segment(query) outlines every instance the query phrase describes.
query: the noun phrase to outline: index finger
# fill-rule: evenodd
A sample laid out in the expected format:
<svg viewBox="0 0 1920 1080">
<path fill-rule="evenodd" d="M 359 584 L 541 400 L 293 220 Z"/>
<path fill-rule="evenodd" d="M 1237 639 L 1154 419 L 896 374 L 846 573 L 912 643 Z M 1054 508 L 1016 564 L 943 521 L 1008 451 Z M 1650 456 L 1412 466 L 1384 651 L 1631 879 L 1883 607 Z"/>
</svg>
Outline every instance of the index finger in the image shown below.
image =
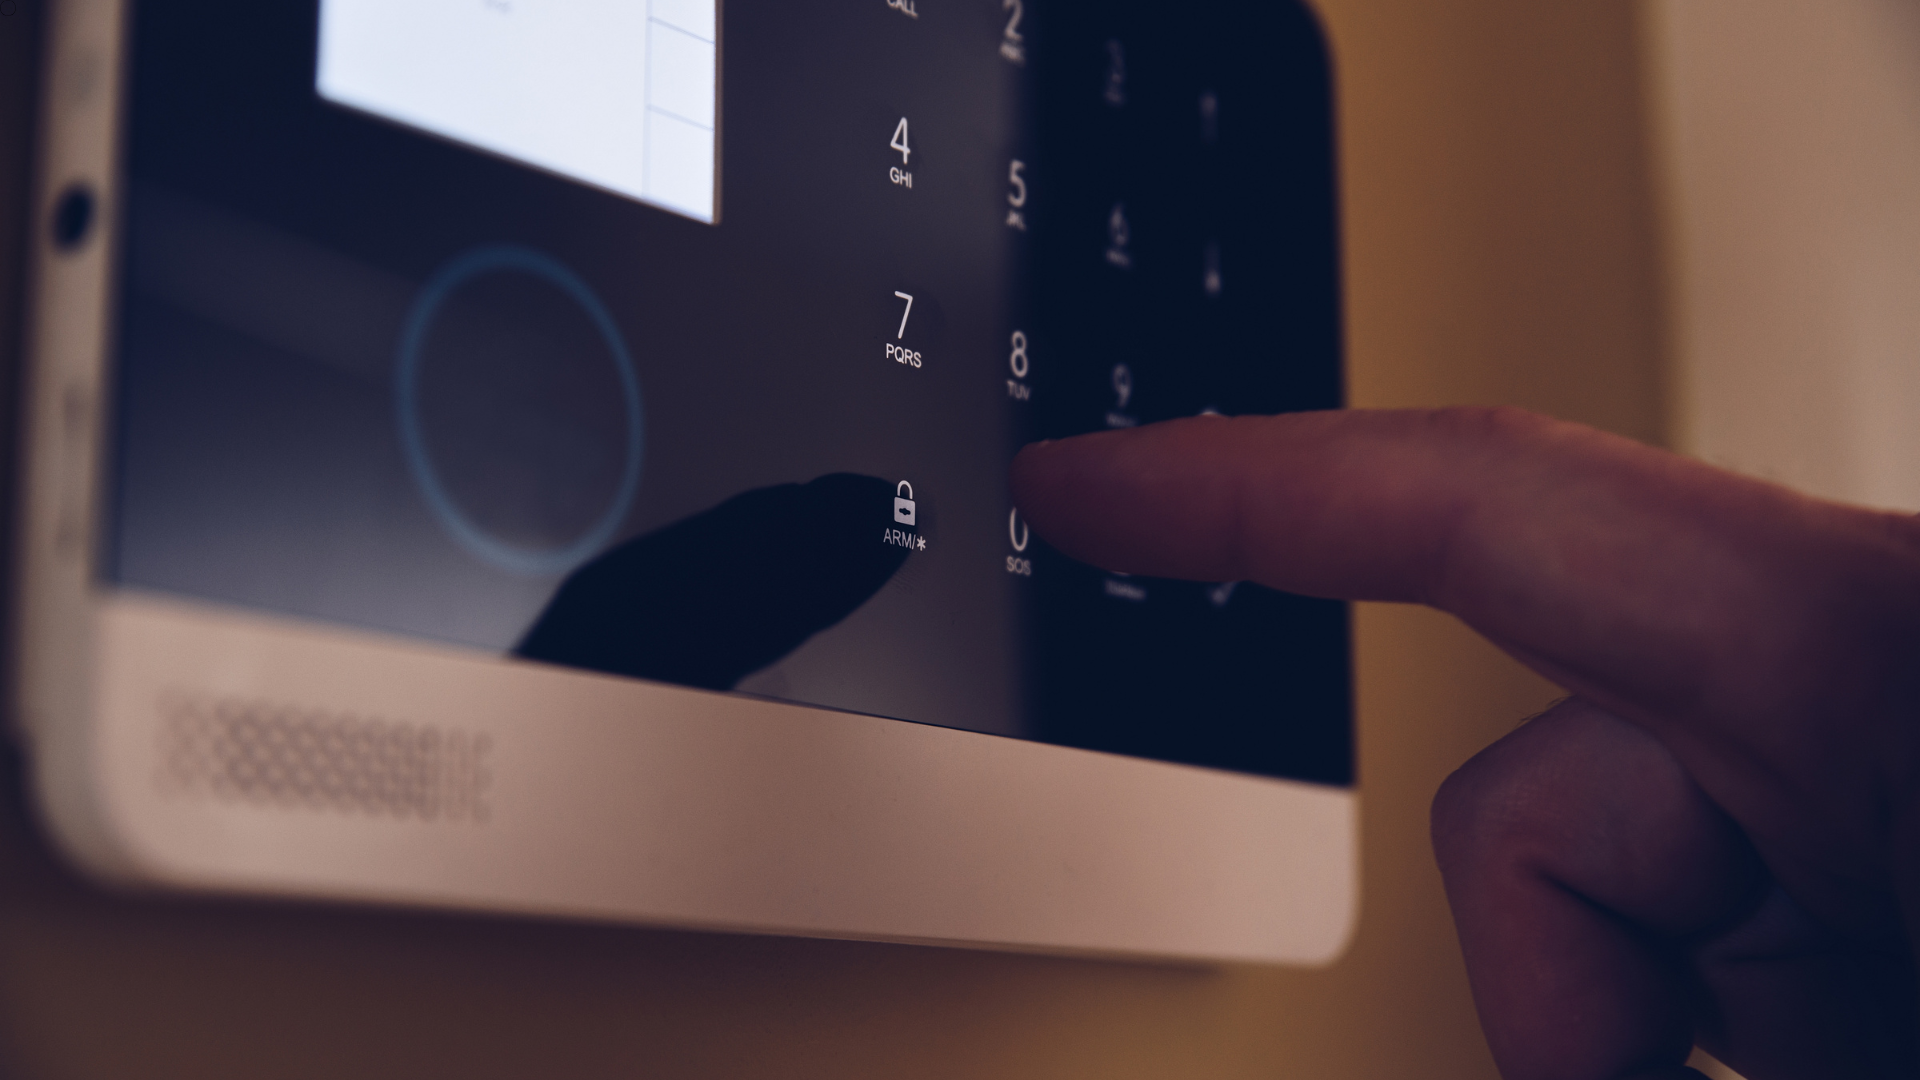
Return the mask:
<svg viewBox="0 0 1920 1080">
<path fill-rule="evenodd" d="M 1017 504 L 1037 532 L 1068 554 L 1127 573 L 1217 581 L 1244 580 L 1317 596 L 1426 603 L 1450 611 L 1557 682 L 1627 714 L 1797 708 L 1832 690 L 1822 657 L 1837 658 L 1876 633 L 1911 640 L 1912 613 L 1920 610 L 1920 544 L 1908 519 L 1814 500 L 1591 429 L 1505 408 L 1312 413 L 1232 419 L 1205 417 L 1030 446 L 1013 463 Z"/>
</svg>

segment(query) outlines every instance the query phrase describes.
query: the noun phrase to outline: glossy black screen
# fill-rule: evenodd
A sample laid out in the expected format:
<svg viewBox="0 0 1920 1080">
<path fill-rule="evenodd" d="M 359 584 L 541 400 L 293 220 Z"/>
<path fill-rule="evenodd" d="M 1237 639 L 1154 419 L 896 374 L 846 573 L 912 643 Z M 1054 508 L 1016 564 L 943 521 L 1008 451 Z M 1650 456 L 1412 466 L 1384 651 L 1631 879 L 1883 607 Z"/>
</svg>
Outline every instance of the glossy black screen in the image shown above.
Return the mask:
<svg viewBox="0 0 1920 1080">
<path fill-rule="evenodd" d="M 717 220 L 711 224 L 323 100 L 315 88 L 319 8 L 313 0 L 148 0 L 136 6 L 109 577 L 125 585 L 602 671 L 1069 745 L 1341 785 L 1353 780 L 1347 608 L 1250 586 L 1112 576 L 1049 552 L 1010 506 L 1006 465 L 1024 441 L 1200 413 L 1265 413 L 1339 405 L 1341 354 L 1328 60 L 1315 21 L 1294 3 L 1128 4 L 1030 0 L 725 0 L 718 25 Z M 561 0 L 471 0 L 500 10 Z"/>
</svg>

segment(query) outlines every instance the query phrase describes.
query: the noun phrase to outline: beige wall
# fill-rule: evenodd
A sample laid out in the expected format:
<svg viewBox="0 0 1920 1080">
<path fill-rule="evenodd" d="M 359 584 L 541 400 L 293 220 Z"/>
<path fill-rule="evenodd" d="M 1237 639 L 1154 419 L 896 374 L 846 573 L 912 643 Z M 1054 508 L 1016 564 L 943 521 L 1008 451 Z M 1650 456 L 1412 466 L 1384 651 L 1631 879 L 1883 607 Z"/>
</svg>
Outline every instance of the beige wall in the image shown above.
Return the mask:
<svg viewBox="0 0 1920 1080">
<path fill-rule="evenodd" d="M 1649 39 L 1675 293 L 1673 330 L 1675 439 L 1704 458 L 1836 498 L 1920 511 L 1920 7 L 1908 0 L 1656 0 Z"/>
<path fill-rule="evenodd" d="M 1459 761 L 1553 697 L 1555 692 L 1440 615 L 1369 606 L 1358 617 L 1365 891 L 1360 933 L 1350 954 L 1330 971 L 1189 970 L 899 947 L 664 933 L 379 913 L 119 899 L 96 894 L 52 867 L 19 818 L 10 787 L 0 821 L 0 1071 L 10 1076 L 145 1077 L 632 1076 L 819 1077 L 1490 1077 L 1426 841 L 1425 807 L 1439 780 Z M 1357 405 L 1514 402 L 1650 439 L 1662 432 L 1658 342 L 1662 341 L 1632 7 L 1607 0 L 1326 0 L 1342 100 L 1353 397 Z"/>
</svg>

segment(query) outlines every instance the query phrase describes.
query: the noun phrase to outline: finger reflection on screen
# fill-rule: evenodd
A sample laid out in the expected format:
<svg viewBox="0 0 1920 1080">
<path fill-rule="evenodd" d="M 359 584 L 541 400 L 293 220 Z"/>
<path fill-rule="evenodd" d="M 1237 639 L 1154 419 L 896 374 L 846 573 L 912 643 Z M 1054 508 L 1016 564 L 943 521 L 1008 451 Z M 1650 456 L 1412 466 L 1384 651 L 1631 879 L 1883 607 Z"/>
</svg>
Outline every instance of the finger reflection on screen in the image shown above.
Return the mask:
<svg viewBox="0 0 1920 1080">
<path fill-rule="evenodd" d="M 710 510 L 614 548 L 570 574 L 514 652 L 520 657 L 616 674 L 722 690 L 791 653 L 812 636 L 842 621 L 881 589 L 907 560 L 907 550 L 880 541 L 895 488 L 884 479 L 833 473 L 806 484 L 785 484 L 744 492 Z"/>
</svg>

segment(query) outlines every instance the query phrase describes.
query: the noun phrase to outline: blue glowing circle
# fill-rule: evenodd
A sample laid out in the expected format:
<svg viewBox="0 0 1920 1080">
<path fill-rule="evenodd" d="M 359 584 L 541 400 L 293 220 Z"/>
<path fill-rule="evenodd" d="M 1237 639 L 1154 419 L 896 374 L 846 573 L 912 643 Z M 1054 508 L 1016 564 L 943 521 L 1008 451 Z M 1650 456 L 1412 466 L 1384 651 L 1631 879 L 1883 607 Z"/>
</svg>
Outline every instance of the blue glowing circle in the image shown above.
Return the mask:
<svg viewBox="0 0 1920 1080">
<path fill-rule="evenodd" d="M 513 245 L 492 245 L 471 250 L 446 263 L 425 282 L 406 319 L 399 347 L 395 389 L 401 441 L 410 470 L 433 514 L 454 539 L 475 556 L 500 569 L 531 576 L 563 575 L 595 555 L 613 539 L 628 512 L 639 487 L 643 458 L 643 419 L 640 389 L 632 360 L 619 329 L 601 301 L 577 275 L 560 262 L 538 251 Z M 487 274 L 506 271 L 534 274 L 561 289 L 588 314 L 614 357 L 628 419 L 625 458 L 619 485 L 604 514 L 574 541 L 559 547 L 532 549 L 505 542 L 482 529 L 460 510 L 433 466 L 418 414 L 418 385 L 422 348 L 431 325 L 447 298 L 464 283 Z"/>
</svg>

